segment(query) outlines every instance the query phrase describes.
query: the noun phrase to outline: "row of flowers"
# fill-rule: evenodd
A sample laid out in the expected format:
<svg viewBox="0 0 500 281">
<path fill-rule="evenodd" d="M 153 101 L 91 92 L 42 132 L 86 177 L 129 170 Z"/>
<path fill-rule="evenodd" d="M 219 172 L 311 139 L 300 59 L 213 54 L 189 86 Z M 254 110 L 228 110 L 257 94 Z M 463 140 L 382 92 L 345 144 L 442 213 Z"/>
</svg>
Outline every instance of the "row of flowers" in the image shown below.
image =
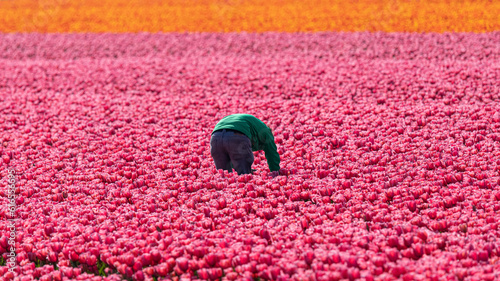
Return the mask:
<svg viewBox="0 0 500 281">
<path fill-rule="evenodd" d="M 254 0 L 250 1 L 234 0 L 221 1 L 217 0 L 195 1 L 175 0 L 165 1 L 115 0 L 103 1 L 93 0 L 82 2 L 66 0 L 25 0 L 21 1 L 0 1 L 0 32 L 99 32 L 260 32 L 274 31 L 289 32 L 346 31 L 424 32 L 485 32 L 498 31 L 500 27 L 498 12 L 500 8 L 498 1 L 431 1 L 377 0 L 367 1 L 316 0 L 310 1 Z"/>
<path fill-rule="evenodd" d="M 54 60 L 97 59 L 106 58 L 110 59 L 154 57 L 160 59 L 196 58 L 210 56 L 222 56 L 226 55 L 238 57 L 243 56 L 268 56 L 272 58 L 295 56 L 315 56 L 319 59 L 354 60 L 360 59 L 383 60 L 403 60 L 407 61 L 422 60 L 446 61 L 450 63 L 483 60 L 496 61 L 500 60 L 500 32 L 484 33 L 447 33 L 443 34 L 431 33 L 426 34 L 408 33 L 355 33 L 320 32 L 320 33 L 184 33 L 152 34 L 148 33 L 128 34 L 44 34 L 37 33 L 21 34 L 0 34 L 0 59 L 18 60 L 41 59 Z"/>
</svg>

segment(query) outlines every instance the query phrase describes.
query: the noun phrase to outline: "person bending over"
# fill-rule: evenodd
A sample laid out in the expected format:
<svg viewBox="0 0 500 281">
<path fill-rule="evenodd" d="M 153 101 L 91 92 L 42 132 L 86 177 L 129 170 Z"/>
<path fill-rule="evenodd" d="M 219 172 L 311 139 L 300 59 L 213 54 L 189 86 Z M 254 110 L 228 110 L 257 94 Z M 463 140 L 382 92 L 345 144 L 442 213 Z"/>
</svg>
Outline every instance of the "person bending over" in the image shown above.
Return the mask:
<svg viewBox="0 0 500 281">
<path fill-rule="evenodd" d="M 210 142 L 211 152 L 216 168 L 226 170 L 231 172 L 233 167 L 237 171 L 238 175 L 252 173 L 251 165 L 254 161 L 253 151 L 258 151 L 263 150 L 268 163 L 269 168 L 273 176 L 279 175 L 280 167 L 280 159 L 271 129 L 267 125 L 257 118 L 249 114 L 234 114 L 225 117 L 217 123 L 212 133 Z"/>
</svg>

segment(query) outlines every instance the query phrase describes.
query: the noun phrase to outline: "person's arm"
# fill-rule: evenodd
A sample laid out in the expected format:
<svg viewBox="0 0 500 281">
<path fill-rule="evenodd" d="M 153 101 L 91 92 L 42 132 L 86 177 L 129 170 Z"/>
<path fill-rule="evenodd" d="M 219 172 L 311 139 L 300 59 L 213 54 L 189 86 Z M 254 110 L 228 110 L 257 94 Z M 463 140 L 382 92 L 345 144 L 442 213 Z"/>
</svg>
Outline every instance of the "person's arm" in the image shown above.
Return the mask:
<svg viewBox="0 0 500 281">
<path fill-rule="evenodd" d="M 269 128 L 263 135 L 264 148 L 265 156 L 267 160 L 269 168 L 271 172 L 278 171 L 280 170 L 280 157 L 278 152 L 277 151 L 277 146 L 276 146 L 272 132 Z"/>
<path fill-rule="evenodd" d="M 273 140 L 273 142 L 269 142 L 264 148 L 265 156 L 267 160 L 269 168 L 271 172 L 280 170 L 280 165 L 279 167 L 280 161 L 280 157 L 278 151 L 277 153 L 277 148 L 274 142 Z"/>
</svg>

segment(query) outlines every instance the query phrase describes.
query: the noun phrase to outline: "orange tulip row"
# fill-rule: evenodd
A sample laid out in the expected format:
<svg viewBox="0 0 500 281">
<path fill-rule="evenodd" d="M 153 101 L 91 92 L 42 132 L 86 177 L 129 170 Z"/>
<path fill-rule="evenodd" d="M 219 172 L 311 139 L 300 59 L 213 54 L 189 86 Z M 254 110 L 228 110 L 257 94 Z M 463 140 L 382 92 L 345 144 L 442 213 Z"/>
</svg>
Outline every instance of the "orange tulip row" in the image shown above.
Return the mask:
<svg viewBox="0 0 500 281">
<path fill-rule="evenodd" d="M 334 0 L 167 0 L 88 0 L 84 1 L 68 0 L 0 0 L 0 32 L 243 32 L 264 32 L 269 31 L 292 32 L 343 31 L 427 32 L 487 32 L 500 30 L 500 1 L 482 0 L 422 0 L 418 1 L 400 0 L 362 0 L 356 1 Z"/>
</svg>

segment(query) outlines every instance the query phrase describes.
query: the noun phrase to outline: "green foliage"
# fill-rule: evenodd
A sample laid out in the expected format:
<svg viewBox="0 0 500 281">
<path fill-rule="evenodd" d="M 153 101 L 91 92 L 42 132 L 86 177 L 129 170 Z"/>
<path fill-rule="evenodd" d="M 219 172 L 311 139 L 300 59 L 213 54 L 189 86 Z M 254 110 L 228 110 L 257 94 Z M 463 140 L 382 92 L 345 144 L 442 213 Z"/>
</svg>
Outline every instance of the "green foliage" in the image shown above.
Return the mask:
<svg viewBox="0 0 500 281">
<path fill-rule="evenodd" d="M 99 271 L 99 276 L 107 276 L 105 272 L 105 269 L 110 267 L 105 263 L 103 262 L 99 259 L 98 259 L 97 263 L 98 273 Z"/>
</svg>

